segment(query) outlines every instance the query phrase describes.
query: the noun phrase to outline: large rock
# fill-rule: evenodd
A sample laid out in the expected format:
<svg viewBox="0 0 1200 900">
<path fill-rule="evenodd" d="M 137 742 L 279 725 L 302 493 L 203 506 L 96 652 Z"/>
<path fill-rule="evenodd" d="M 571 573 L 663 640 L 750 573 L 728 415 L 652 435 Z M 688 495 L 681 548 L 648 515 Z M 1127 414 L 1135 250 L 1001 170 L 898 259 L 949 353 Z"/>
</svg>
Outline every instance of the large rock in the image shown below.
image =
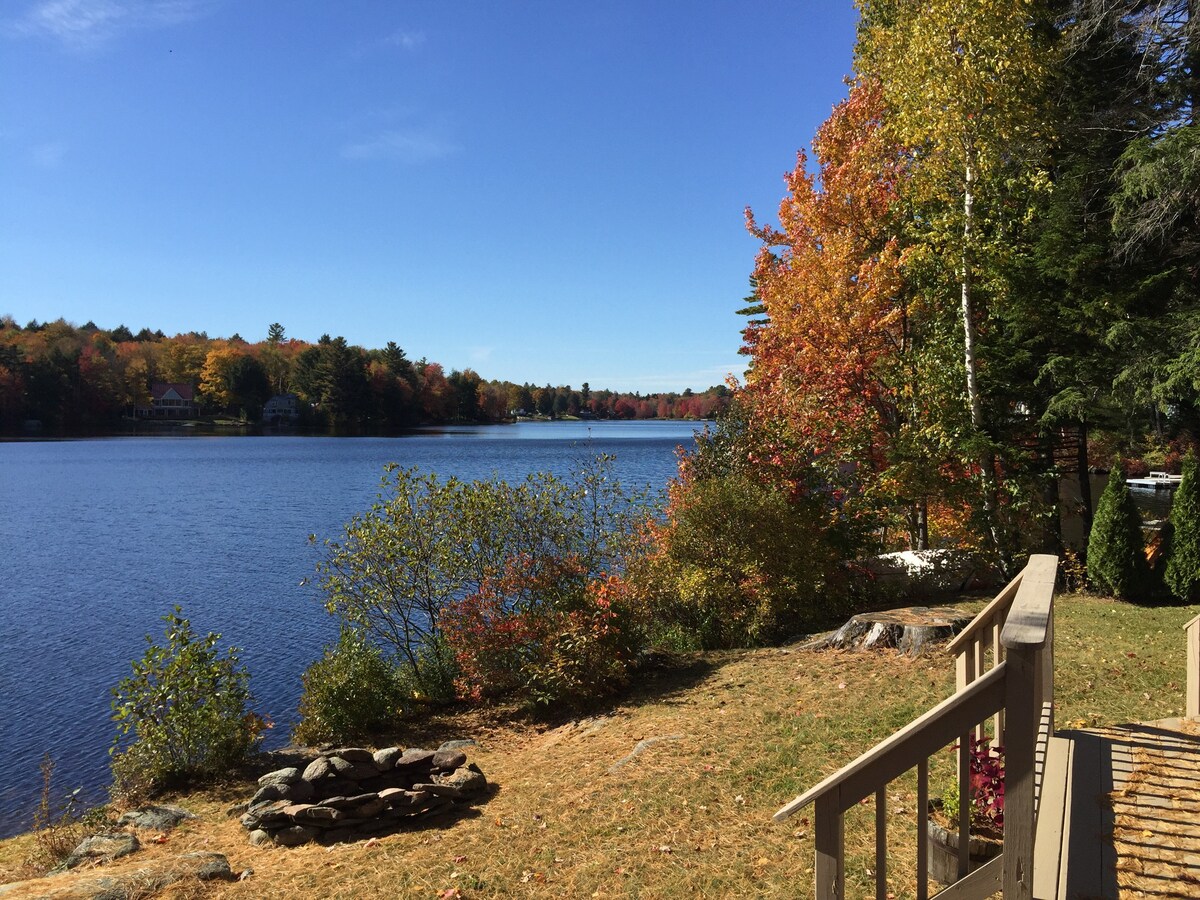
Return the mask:
<svg viewBox="0 0 1200 900">
<path fill-rule="evenodd" d="M 194 814 L 180 807 L 167 805 L 150 805 L 124 813 L 118 820 L 118 825 L 130 825 L 137 828 L 161 830 L 169 830 L 185 820 L 198 818 Z"/>
<path fill-rule="evenodd" d="M 338 748 L 328 752 L 324 755 L 331 757 L 339 757 L 353 763 L 362 763 L 373 764 L 374 760 L 374 752 L 368 749 L 362 748 Z"/>
<path fill-rule="evenodd" d="M 988 575 L 976 556 L 966 552 L 946 549 L 893 552 L 855 561 L 851 569 L 852 573 L 864 573 L 869 580 L 869 588 L 874 592 L 895 599 L 927 600 L 946 596 L 963 591 L 980 577 Z"/>
<path fill-rule="evenodd" d="M 291 784 L 300 780 L 302 773 L 297 767 L 287 767 L 264 774 L 259 778 L 257 783 L 261 786 L 265 786 L 271 784 Z"/>
<path fill-rule="evenodd" d="M 335 771 L 326 757 L 322 756 L 315 759 L 307 766 L 302 774 L 303 780 L 313 782 L 323 779 Z"/>
<path fill-rule="evenodd" d="M 467 759 L 466 755 L 461 749 L 451 749 L 447 750 L 440 750 L 435 753 L 432 759 L 432 765 L 433 769 L 443 771 L 452 771 L 464 765 Z"/>
<path fill-rule="evenodd" d="M 396 762 L 403 754 L 403 749 L 399 747 L 391 747 L 376 751 L 372 757 L 375 766 L 382 772 L 389 770 L 394 768 Z"/>
<path fill-rule="evenodd" d="M 316 829 L 300 825 L 293 825 L 276 832 L 273 836 L 276 843 L 286 847 L 299 846 L 309 843 L 316 839 L 320 832 Z"/>
<path fill-rule="evenodd" d="M 95 863 L 104 863 L 127 855 L 140 849 L 140 843 L 136 835 L 126 832 L 106 832 L 92 835 L 86 838 L 57 866 L 52 871 L 56 873 L 66 871 L 86 862 Z"/>
<path fill-rule="evenodd" d="M 431 767 L 436 752 L 424 749 L 411 748 L 405 750 L 401 758 L 396 761 L 395 768 L 402 770 L 425 768 Z"/>
<path fill-rule="evenodd" d="M 453 787 L 458 790 L 460 797 L 470 799 L 481 797 L 487 791 L 487 783 L 486 779 L 480 770 L 473 766 L 461 767 L 448 775 L 435 776 L 435 782 L 440 785 Z"/>
</svg>

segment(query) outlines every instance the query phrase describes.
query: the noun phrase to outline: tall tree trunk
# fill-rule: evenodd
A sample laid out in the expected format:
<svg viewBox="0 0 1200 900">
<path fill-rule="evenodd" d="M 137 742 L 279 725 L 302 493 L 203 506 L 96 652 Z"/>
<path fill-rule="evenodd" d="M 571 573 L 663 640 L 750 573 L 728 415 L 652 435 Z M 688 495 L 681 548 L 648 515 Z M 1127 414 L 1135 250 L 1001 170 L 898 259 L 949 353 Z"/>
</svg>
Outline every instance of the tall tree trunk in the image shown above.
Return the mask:
<svg viewBox="0 0 1200 900">
<path fill-rule="evenodd" d="M 1082 524 L 1084 540 L 1084 554 L 1086 554 L 1087 539 L 1090 534 L 1093 517 L 1093 502 L 1088 461 L 1088 426 L 1086 421 L 1081 421 L 1079 425 L 1079 439 L 1077 445 L 1077 460 Z"/>
<path fill-rule="evenodd" d="M 928 511 L 928 503 L 927 498 L 923 498 L 918 502 L 917 517 L 917 550 L 929 550 Z"/>
<path fill-rule="evenodd" d="M 974 228 L 974 194 L 975 172 L 973 150 L 969 147 L 965 169 L 963 243 L 961 262 L 961 309 L 964 331 L 964 363 L 972 429 L 977 436 L 985 436 L 982 401 L 977 382 L 976 337 L 973 308 L 973 250 Z M 1006 546 L 1000 533 L 997 513 L 994 453 L 984 449 L 977 461 L 980 467 L 985 522 L 1003 577 L 1010 577 L 1011 566 Z"/>
</svg>

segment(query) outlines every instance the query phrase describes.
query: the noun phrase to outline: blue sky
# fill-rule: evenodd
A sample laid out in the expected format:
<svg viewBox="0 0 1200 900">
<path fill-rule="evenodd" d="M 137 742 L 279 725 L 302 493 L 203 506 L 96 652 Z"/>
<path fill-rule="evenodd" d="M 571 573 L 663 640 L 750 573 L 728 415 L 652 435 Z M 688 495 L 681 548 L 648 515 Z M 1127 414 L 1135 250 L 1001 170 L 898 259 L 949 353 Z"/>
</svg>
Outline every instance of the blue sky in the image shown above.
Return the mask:
<svg viewBox="0 0 1200 900">
<path fill-rule="evenodd" d="M 394 340 L 409 353 L 490 378 L 644 391 L 702 389 L 741 369 L 739 309 L 757 246 L 744 230 L 743 208 L 772 220 L 797 153 L 845 93 L 857 15 L 850 0 L 656 2 L 316 0 L 5 0 L 0 6 L 0 310 L 21 322 L 53 319 L 262 339 L 273 321 L 305 341 L 329 332 L 370 348 Z"/>
</svg>

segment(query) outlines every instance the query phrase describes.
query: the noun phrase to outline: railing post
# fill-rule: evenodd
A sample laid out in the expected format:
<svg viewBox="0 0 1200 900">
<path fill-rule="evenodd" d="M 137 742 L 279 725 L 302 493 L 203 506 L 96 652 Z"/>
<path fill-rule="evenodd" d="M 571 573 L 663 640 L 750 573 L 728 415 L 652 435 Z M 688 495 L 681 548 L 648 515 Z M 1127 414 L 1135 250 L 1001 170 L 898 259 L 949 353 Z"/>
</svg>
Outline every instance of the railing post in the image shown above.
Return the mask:
<svg viewBox="0 0 1200 900">
<path fill-rule="evenodd" d="M 1006 666 L 1005 808 L 1004 812 L 1003 893 L 1005 900 L 1032 900 L 1032 870 L 1035 815 L 1035 750 L 1041 707 L 1041 679 L 1038 671 L 1042 649 L 1024 646 L 1009 649 Z"/>
<path fill-rule="evenodd" d="M 839 792 L 835 790 L 818 798 L 815 805 L 815 857 L 814 864 L 816 900 L 844 900 L 844 837 L 843 812 L 840 806 Z"/>
<path fill-rule="evenodd" d="M 1185 626 L 1187 637 L 1186 682 L 1186 715 L 1190 718 L 1200 717 L 1200 616 L 1196 616 Z"/>
</svg>

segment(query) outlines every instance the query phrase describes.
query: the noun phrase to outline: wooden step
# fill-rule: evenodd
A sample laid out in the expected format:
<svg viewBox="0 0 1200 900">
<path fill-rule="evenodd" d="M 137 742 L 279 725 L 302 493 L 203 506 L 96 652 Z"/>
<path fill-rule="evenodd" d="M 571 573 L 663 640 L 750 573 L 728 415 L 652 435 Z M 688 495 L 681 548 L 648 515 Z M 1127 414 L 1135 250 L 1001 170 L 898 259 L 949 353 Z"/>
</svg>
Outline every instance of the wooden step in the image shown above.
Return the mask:
<svg viewBox="0 0 1200 900">
<path fill-rule="evenodd" d="M 1066 731 L 1056 735 L 1049 740 L 1039 799 L 1039 808 L 1034 847 L 1033 896 L 1037 900 L 1116 900 L 1118 894 L 1115 851 L 1112 844 L 1113 814 L 1108 798 L 1117 783 L 1123 783 L 1133 766 L 1127 742 L 1113 740 L 1113 735 L 1086 731 Z"/>
</svg>

